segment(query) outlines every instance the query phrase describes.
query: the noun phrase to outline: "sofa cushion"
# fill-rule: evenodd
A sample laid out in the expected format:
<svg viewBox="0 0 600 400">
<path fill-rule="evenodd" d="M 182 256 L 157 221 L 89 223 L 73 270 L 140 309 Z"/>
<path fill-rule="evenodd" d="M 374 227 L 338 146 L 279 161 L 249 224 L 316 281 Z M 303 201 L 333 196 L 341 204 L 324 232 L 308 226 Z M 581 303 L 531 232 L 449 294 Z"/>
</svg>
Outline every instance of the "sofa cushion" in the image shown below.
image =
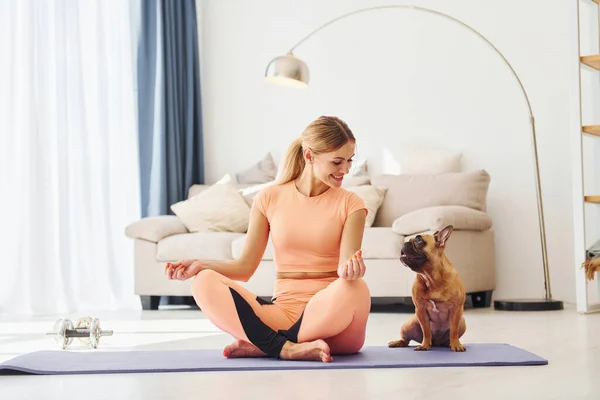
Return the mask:
<svg viewBox="0 0 600 400">
<path fill-rule="evenodd" d="M 244 184 L 252 184 L 269 182 L 275 180 L 277 172 L 277 167 L 271 154 L 269 151 L 263 159 L 251 167 L 236 174 L 237 183 Z"/>
<path fill-rule="evenodd" d="M 405 235 L 411 235 L 416 233 L 430 230 L 435 231 L 443 229 L 446 225 L 452 225 L 455 230 L 472 230 L 481 231 L 490 229 L 492 226 L 492 218 L 485 212 L 462 206 L 435 206 L 421 209 L 408 213 L 400 217 L 393 222 L 392 229 L 395 233 Z"/>
<path fill-rule="evenodd" d="M 237 238 L 232 242 L 231 248 L 231 252 L 234 259 L 240 256 L 242 251 L 243 245 L 246 238 L 246 234 L 242 236 Z M 271 239 L 270 235 L 262 260 L 273 260 L 273 245 Z"/>
<path fill-rule="evenodd" d="M 143 218 L 127 226 L 125 230 L 126 237 L 140 239 L 156 243 L 168 236 L 183 233 L 187 233 L 188 231 L 179 218 L 173 215 L 165 215 L 161 216 L 155 216 Z"/>
<path fill-rule="evenodd" d="M 245 200 L 234 184 L 229 181 L 224 181 L 215 184 L 186 200 L 181 201 L 171 206 L 172 211 L 177 215 L 190 232 L 200 232 L 219 231 L 243 233 L 247 231 L 250 213 L 250 208 Z"/>
<path fill-rule="evenodd" d="M 459 205 L 482 211 L 486 211 L 487 194 L 491 176 L 484 170 L 439 174 L 391 175 L 380 175 L 371 177 L 371 184 L 378 187 L 384 187 L 388 189 L 383 202 L 377 213 L 373 226 L 386 227 L 391 227 L 394 221 L 401 216 L 408 213 L 422 208 L 445 205 Z"/>
<path fill-rule="evenodd" d="M 248 205 L 251 206 L 254 198 L 259 191 L 276 183 L 274 180 L 269 182 L 260 184 L 234 184 L 240 194 L 241 194 Z M 188 194 L 188 199 L 200 193 L 210 187 L 212 185 L 199 184 L 195 184 L 189 187 Z"/>
<path fill-rule="evenodd" d="M 233 240 L 246 235 L 242 233 L 224 232 L 198 232 L 194 233 L 179 234 L 167 237 L 158 242 L 156 259 L 159 261 L 172 261 L 184 259 L 225 260 L 229 260 L 233 259 L 231 250 Z"/>
<path fill-rule="evenodd" d="M 362 250 L 364 259 L 381 259 L 398 258 L 400 249 L 404 241 L 404 237 L 393 232 L 392 228 L 388 227 L 371 228 L 366 228 L 363 237 Z M 232 245 L 232 257 L 236 258 L 240 256 L 246 236 L 247 235 L 243 235 L 233 240 Z M 273 256 L 274 252 L 273 245 L 270 236 L 262 260 L 274 260 Z"/>
<path fill-rule="evenodd" d="M 393 259 L 399 257 L 401 248 L 404 242 L 404 237 L 396 233 L 389 227 L 369 227 L 371 228 L 366 228 L 363 236 L 362 249 L 364 259 Z"/>
<path fill-rule="evenodd" d="M 193 197 L 203 191 L 210 187 L 212 185 L 204 184 L 193 184 L 188 190 L 188 199 Z"/>
<path fill-rule="evenodd" d="M 384 188 L 377 187 L 370 185 L 362 185 L 360 186 L 346 187 L 345 189 L 353 192 L 357 194 L 364 202 L 368 210 L 368 212 L 365 223 L 365 227 L 371 227 L 375 219 L 377 212 L 383 201 L 387 190 L 388 189 Z"/>
</svg>

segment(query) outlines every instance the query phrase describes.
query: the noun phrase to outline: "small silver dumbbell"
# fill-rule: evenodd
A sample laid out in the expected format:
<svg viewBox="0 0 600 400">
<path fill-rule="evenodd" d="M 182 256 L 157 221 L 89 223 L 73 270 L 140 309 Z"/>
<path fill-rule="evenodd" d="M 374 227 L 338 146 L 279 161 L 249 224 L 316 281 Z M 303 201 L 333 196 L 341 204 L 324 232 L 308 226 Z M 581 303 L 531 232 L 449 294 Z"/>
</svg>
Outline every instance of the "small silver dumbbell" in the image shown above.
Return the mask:
<svg viewBox="0 0 600 400">
<path fill-rule="evenodd" d="M 113 336 L 113 331 L 103 331 L 100 326 L 100 322 L 98 318 L 85 317 L 78 319 L 76 327 L 71 320 L 64 318 L 59 319 L 55 322 L 53 332 L 46 333 L 46 335 L 53 335 L 56 343 L 63 349 L 69 346 L 74 338 L 78 338 L 82 343 L 91 345 L 92 348 L 97 348 L 101 336 Z"/>
</svg>

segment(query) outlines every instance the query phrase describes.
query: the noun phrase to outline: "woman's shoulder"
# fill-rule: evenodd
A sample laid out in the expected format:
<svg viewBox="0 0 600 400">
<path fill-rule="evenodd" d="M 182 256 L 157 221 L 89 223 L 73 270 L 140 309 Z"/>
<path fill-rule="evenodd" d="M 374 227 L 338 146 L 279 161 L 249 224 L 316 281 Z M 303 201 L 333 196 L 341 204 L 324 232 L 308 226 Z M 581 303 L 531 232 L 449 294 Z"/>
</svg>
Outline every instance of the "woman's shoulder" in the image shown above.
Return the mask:
<svg viewBox="0 0 600 400">
<path fill-rule="evenodd" d="M 361 198 L 356 192 L 343 187 L 339 187 L 341 188 L 338 188 L 339 196 L 343 198 L 348 200 L 355 199 L 359 199 Z"/>
<path fill-rule="evenodd" d="M 289 189 L 290 185 L 294 183 L 293 182 L 283 183 L 279 183 L 274 181 L 267 184 L 266 184 L 264 188 L 261 191 L 268 194 L 272 195 L 276 195 L 285 191 Z"/>
<path fill-rule="evenodd" d="M 273 181 L 266 184 L 257 192 L 256 196 L 264 199 L 268 199 L 270 201 L 277 198 L 279 195 L 288 189 L 289 183 L 281 184 Z"/>
<path fill-rule="evenodd" d="M 366 210 L 366 205 L 363 197 L 354 191 L 342 187 L 338 189 L 340 194 L 339 195 L 342 200 L 341 203 L 347 212 L 352 212 L 358 209 L 365 208 Z"/>
</svg>

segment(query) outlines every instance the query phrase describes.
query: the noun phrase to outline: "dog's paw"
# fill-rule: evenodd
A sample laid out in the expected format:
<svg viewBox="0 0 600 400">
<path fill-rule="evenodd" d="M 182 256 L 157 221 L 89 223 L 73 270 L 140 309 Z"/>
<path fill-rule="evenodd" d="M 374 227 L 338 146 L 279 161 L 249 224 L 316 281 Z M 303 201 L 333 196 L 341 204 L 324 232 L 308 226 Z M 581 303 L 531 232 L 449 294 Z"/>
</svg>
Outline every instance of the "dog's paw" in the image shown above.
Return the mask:
<svg viewBox="0 0 600 400">
<path fill-rule="evenodd" d="M 426 351 L 430 350 L 430 346 L 422 345 L 420 345 L 415 348 L 415 351 Z"/>
<path fill-rule="evenodd" d="M 455 352 L 462 352 L 466 351 L 466 348 L 459 342 L 460 343 L 452 344 L 450 346 L 452 351 Z"/>
<path fill-rule="evenodd" d="M 398 340 L 392 341 L 388 343 L 388 347 L 392 348 L 401 347 L 406 347 L 408 346 L 408 342 L 405 341 L 401 339 L 402 340 Z"/>
</svg>

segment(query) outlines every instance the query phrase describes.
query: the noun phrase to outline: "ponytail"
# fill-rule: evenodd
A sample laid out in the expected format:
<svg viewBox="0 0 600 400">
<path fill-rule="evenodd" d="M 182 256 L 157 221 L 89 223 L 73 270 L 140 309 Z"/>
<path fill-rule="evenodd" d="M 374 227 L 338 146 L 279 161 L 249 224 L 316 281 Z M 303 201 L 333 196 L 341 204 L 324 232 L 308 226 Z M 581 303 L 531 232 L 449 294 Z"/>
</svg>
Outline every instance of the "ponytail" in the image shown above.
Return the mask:
<svg viewBox="0 0 600 400">
<path fill-rule="evenodd" d="M 302 138 L 300 136 L 290 144 L 280 165 L 276 180 L 277 184 L 285 184 L 298 178 L 302 173 L 305 166 L 305 162 L 303 154 L 302 142 Z"/>
</svg>

